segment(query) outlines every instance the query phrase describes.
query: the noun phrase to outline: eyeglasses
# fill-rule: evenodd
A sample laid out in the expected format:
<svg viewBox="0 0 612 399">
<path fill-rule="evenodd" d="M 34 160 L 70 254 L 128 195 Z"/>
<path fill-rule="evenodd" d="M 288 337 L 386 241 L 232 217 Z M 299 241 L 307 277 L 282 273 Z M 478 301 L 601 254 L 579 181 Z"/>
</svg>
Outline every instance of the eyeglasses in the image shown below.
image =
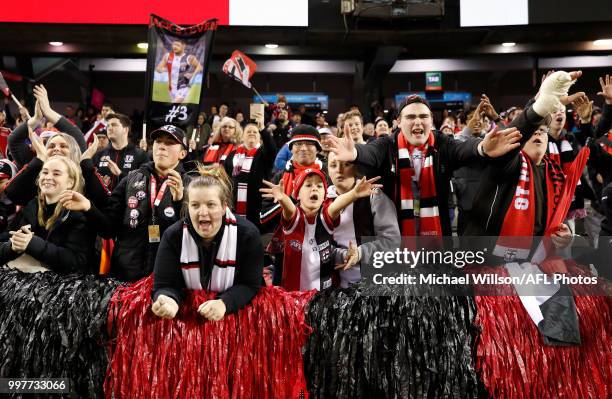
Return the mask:
<svg viewBox="0 0 612 399">
<path fill-rule="evenodd" d="M 310 146 L 316 147 L 315 145 L 309 142 L 296 142 L 292 145 L 295 147 L 299 148 L 304 146 L 308 148 Z"/>
</svg>

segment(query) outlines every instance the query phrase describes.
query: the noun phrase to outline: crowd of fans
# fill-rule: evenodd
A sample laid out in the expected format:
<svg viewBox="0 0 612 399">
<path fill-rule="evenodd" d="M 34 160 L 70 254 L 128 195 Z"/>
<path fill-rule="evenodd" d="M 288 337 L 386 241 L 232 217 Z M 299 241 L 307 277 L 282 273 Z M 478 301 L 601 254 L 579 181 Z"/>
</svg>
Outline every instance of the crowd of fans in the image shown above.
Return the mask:
<svg viewBox="0 0 612 399">
<path fill-rule="evenodd" d="M 485 94 L 474 107 L 458 115 L 446 112 L 436 126 L 433 113 L 426 99 L 412 95 L 399 104 L 395 115 L 378 112 L 368 121 L 355 106 L 330 121 L 325 113 L 310 114 L 303 106 L 292 110 L 283 95 L 253 120 L 224 103 L 198 116 L 196 124 L 186 130 L 169 124 L 155 129 L 144 140 L 134 136 L 132 119 L 106 103 L 99 113 L 67 106 L 63 116 L 53 109 L 44 86 L 34 87 L 35 107 L 12 116 L 8 107 L 0 113 L 0 193 L 0 264 L 40 267 L 60 273 L 74 272 L 107 274 L 125 281 L 135 281 L 154 273 L 153 312 L 162 317 L 174 317 L 184 295 L 182 290 L 209 288 L 220 295 L 199 308 L 201 315 L 215 321 L 249 303 L 262 283 L 280 285 L 290 290 L 321 290 L 336 286 L 345 287 L 361 279 L 360 266 L 379 246 L 400 246 L 400 236 L 505 235 L 543 236 L 549 231 L 558 250 L 566 248 L 576 234 L 587 237 L 593 251 L 609 250 L 612 233 L 608 195 L 612 189 L 612 79 L 608 76 L 600 78 L 602 105 L 598 107 L 583 93 L 567 93 L 581 72 L 558 72 L 543 76 L 542 85 L 527 104 L 500 113 Z M 583 147 L 590 147 L 590 157 L 563 224 L 550 226 L 550 212 L 558 206 L 553 191 Z M 363 242 L 363 237 L 377 237 L 374 241 Z"/>
</svg>

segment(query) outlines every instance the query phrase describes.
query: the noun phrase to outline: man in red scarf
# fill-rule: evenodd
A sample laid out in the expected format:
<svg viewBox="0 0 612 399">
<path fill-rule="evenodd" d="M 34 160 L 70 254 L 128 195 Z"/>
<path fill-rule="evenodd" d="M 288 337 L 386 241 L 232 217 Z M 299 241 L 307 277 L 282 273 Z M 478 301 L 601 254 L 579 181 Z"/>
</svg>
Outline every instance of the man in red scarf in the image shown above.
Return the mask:
<svg viewBox="0 0 612 399">
<path fill-rule="evenodd" d="M 564 177 L 560 164 L 547 155 L 549 140 L 547 132 L 536 125 L 535 129 L 522 130 L 521 148 L 516 148 L 489 163 L 484 173 L 478 193 L 474 199 L 472 217 L 465 232 L 466 236 L 506 236 L 510 235 L 527 236 L 542 236 L 551 226 L 547 226 L 555 207 L 559 205 L 557 201 Z M 560 71 L 550 75 L 547 79 L 554 79 L 548 84 L 562 85 L 561 94 L 556 94 L 558 108 L 584 96 L 582 92 L 567 96 L 568 87 L 580 76 L 580 72 L 569 73 Z M 558 228 L 559 243 L 571 233 L 566 225 L 553 227 Z M 537 101 L 521 115 L 533 112 Z M 542 113 L 552 114 L 556 109 L 544 109 Z"/>
<path fill-rule="evenodd" d="M 464 143 L 434 130 L 432 113 L 428 102 L 420 96 L 409 96 L 399 107 L 399 121 L 400 131 L 392 135 L 381 138 L 367 145 L 354 144 L 352 140 L 332 138 L 331 150 L 336 154 L 338 160 L 356 163 L 368 177 L 381 176 L 385 192 L 396 203 L 402 236 L 448 236 L 452 234 L 448 205 L 449 186 L 453 171 L 457 168 L 484 157 L 497 157 L 513 149 L 518 148 L 521 135 L 516 127 L 527 129 L 531 126 L 536 126 L 541 117 L 532 113 L 526 114 L 516 118 L 514 127 L 501 131 L 490 133 L 483 139 L 469 138 Z"/>
</svg>

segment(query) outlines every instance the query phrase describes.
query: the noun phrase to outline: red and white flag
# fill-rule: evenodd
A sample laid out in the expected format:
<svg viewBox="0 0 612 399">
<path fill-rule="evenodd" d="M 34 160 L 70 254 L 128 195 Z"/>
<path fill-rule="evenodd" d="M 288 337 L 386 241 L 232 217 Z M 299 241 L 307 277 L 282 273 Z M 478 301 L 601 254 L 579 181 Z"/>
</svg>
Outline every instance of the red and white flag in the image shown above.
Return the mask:
<svg viewBox="0 0 612 399">
<path fill-rule="evenodd" d="M 223 64 L 223 72 L 241 83 L 248 88 L 252 88 L 252 85 L 250 81 L 256 70 L 257 66 L 255 62 L 239 50 L 235 50 L 227 61 Z"/>
</svg>

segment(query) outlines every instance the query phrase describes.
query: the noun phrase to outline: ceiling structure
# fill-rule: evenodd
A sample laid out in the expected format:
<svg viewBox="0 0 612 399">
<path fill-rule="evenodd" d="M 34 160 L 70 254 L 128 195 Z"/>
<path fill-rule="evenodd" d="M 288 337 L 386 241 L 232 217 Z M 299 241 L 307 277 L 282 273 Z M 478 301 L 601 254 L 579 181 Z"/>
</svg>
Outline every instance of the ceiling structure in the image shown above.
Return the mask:
<svg viewBox="0 0 612 399">
<path fill-rule="evenodd" d="M 366 19 L 347 16 L 345 20 L 340 12 L 340 0 L 316 1 L 310 0 L 309 5 L 309 28 L 221 26 L 217 30 L 212 58 L 223 58 L 237 48 L 247 53 L 263 58 L 368 59 L 381 47 L 394 47 L 398 58 L 437 58 L 506 53 L 536 54 L 549 56 L 592 53 L 609 54 L 612 47 L 594 47 L 592 40 L 608 37 L 612 39 L 612 22 L 595 22 L 517 26 L 460 28 L 459 23 L 459 0 L 445 1 L 445 15 L 441 18 L 413 20 L 407 19 Z M 0 51 L 1 55 L 96 57 L 143 57 L 146 51 L 138 48 L 137 43 L 147 41 L 147 29 L 146 25 L 91 25 L 2 23 L 0 27 Z M 516 46 L 510 48 L 500 47 L 501 42 L 516 42 Z M 65 44 L 60 47 L 51 47 L 48 41 L 59 41 Z M 265 43 L 275 43 L 280 46 L 275 49 L 264 48 Z"/>
</svg>

